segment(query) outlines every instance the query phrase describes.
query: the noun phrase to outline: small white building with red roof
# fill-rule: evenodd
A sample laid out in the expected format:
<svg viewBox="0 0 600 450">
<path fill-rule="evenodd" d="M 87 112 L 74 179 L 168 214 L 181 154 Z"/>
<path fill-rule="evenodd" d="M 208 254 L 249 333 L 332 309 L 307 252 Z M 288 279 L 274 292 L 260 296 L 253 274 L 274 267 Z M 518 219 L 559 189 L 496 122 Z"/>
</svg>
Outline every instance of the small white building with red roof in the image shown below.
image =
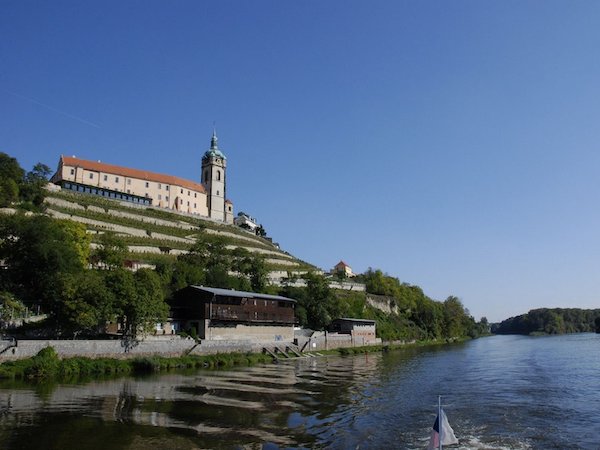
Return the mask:
<svg viewBox="0 0 600 450">
<path fill-rule="evenodd" d="M 339 274 L 344 276 L 345 277 L 350 278 L 355 276 L 356 275 L 352 272 L 352 268 L 342 260 L 339 263 L 334 266 L 333 271 L 332 271 L 334 275 Z"/>
</svg>

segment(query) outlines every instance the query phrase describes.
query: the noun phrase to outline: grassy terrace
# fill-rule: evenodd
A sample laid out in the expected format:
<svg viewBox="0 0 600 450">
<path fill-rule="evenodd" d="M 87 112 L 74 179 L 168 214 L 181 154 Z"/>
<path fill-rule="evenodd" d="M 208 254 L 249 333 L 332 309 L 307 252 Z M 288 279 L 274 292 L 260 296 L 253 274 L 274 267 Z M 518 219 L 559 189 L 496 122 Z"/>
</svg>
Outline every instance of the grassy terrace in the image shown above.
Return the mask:
<svg viewBox="0 0 600 450">
<path fill-rule="evenodd" d="M 211 230 L 236 235 L 240 238 L 228 235 L 222 236 L 227 245 L 261 249 L 280 252 L 273 244 L 262 238 L 254 236 L 235 226 L 223 224 L 149 207 L 129 206 L 117 201 L 90 195 L 65 191 L 49 193 L 49 197 L 58 198 L 85 208 L 81 209 L 61 205 L 49 204 L 48 208 L 70 216 L 75 220 L 79 217 L 132 228 L 145 231 L 147 236 L 137 236 L 121 235 L 127 245 L 149 246 L 180 250 L 188 250 L 192 244 L 163 238 L 152 237 L 152 233 L 158 233 L 179 238 L 193 238 L 201 235 L 205 238 L 214 239 L 219 235 L 212 233 L 207 233 L 203 230 Z M 268 270 L 312 270 L 314 266 L 294 258 L 290 259 L 283 256 L 287 252 L 281 252 L 281 256 L 274 254 L 264 254 L 265 258 L 297 262 L 299 266 L 273 263 L 267 263 Z M 172 261 L 176 256 L 164 254 L 138 253 L 130 252 L 130 258 L 154 264 L 160 261 Z M 145 222 L 143 219 L 160 219 L 178 223 L 183 223 L 194 226 L 196 230 L 184 229 L 174 226 Z M 131 215 L 141 216 L 139 220 L 131 217 L 121 217 L 89 209 L 90 205 L 102 209 L 124 212 Z M 89 230 L 104 231 L 104 227 L 93 225 L 86 225 Z M 99 236 L 92 236 L 92 242 L 98 242 Z"/>
<path fill-rule="evenodd" d="M 189 250 L 191 243 L 182 242 L 165 239 L 160 239 L 149 237 L 123 235 L 119 237 L 124 241 L 126 245 L 148 246 L 157 247 L 163 247 L 171 249 L 184 250 Z M 100 241 L 100 235 L 92 235 L 92 242 L 99 243 Z"/>
<path fill-rule="evenodd" d="M 154 232 L 183 238 L 192 237 L 200 233 L 200 228 L 196 233 L 192 230 L 188 230 L 145 222 L 128 218 L 107 215 L 107 214 L 89 210 L 76 210 L 56 205 L 52 205 L 49 209 L 73 216 L 85 218 L 143 230 L 150 233 Z"/>
<path fill-rule="evenodd" d="M 274 247 L 271 243 L 264 239 L 252 235 L 234 226 L 214 222 L 210 220 L 204 220 L 198 217 L 192 217 L 184 214 L 180 214 L 150 207 L 132 206 L 127 206 L 120 202 L 99 197 L 93 195 L 61 191 L 49 193 L 48 197 L 55 197 L 78 204 L 83 207 L 94 206 L 106 209 L 116 210 L 151 218 L 161 219 L 185 223 L 196 226 L 200 229 L 208 228 L 218 231 L 233 233 L 247 238 L 251 238 L 258 244 L 273 249 Z M 53 210 L 56 207 L 52 206 Z"/>
<path fill-rule="evenodd" d="M 215 223 L 211 221 L 194 218 L 151 208 L 131 207 L 124 206 L 118 202 L 83 194 L 61 192 L 52 194 L 51 196 L 75 203 L 83 207 L 94 206 L 108 210 L 115 210 L 137 215 L 142 217 L 168 220 L 174 222 L 183 222 L 197 227 L 197 231 L 150 223 L 130 218 L 126 218 L 89 210 L 82 210 L 55 205 L 51 205 L 50 209 L 70 215 L 122 225 L 143 230 L 181 237 L 187 237 L 198 233 L 206 229 L 238 235 L 240 239 L 224 236 L 227 241 L 233 245 L 254 247 L 277 251 L 273 245 L 264 239 L 252 235 L 234 226 Z M 137 245 L 146 245 L 141 243 Z"/>
</svg>

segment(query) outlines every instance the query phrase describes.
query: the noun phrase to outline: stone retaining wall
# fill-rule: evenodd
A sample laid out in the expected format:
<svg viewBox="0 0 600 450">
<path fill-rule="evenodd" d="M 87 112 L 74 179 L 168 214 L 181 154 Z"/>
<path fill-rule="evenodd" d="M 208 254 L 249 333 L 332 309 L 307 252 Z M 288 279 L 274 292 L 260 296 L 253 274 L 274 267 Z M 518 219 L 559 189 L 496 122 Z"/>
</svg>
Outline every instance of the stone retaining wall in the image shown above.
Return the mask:
<svg viewBox="0 0 600 450">
<path fill-rule="evenodd" d="M 15 348 L 13 340 L 0 340 L 0 361 L 19 359 L 35 356 L 42 348 L 53 347 L 60 357 L 73 357 L 77 356 L 90 357 L 100 357 L 123 358 L 137 356 L 159 355 L 166 356 L 178 356 L 193 348 L 196 343 L 191 339 L 178 338 L 167 340 L 146 340 L 127 345 L 125 341 L 114 339 L 116 340 L 18 340 Z"/>
<path fill-rule="evenodd" d="M 199 355 L 240 352 L 261 352 L 264 347 L 272 349 L 276 346 L 282 349 L 293 342 L 287 341 L 233 340 L 203 340 L 197 343 L 190 338 L 183 338 L 175 337 L 171 339 L 148 339 L 127 345 L 125 341 L 117 340 L 23 340 L 13 341 L 5 339 L 0 341 L 0 363 L 6 361 L 26 358 L 34 356 L 42 349 L 48 347 L 53 347 L 61 358 L 78 357 L 84 357 L 97 358 L 101 357 L 118 358 L 128 358 L 142 356 L 157 356 L 174 357 L 186 354 Z M 381 340 L 367 341 L 361 338 L 352 339 L 350 335 L 316 333 L 311 337 L 297 337 L 298 348 L 308 351 L 328 350 L 346 347 L 356 347 L 381 344 Z"/>
<path fill-rule="evenodd" d="M 330 350 L 338 348 L 343 348 L 360 347 L 372 345 L 378 345 L 382 344 L 381 338 L 377 338 L 373 340 L 358 336 L 353 336 L 345 334 L 317 332 L 310 336 L 296 336 L 295 341 L 299 349 L 304 352 L 309 351 Z"/>
</svg>

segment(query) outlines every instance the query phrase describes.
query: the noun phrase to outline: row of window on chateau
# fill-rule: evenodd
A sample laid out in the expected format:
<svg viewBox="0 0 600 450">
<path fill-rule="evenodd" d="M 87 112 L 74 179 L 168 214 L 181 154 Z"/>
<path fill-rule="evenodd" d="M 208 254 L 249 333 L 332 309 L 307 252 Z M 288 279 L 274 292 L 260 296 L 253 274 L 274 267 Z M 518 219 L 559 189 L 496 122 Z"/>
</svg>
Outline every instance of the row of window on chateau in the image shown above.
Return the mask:
<svg viewBox="0 0 600 450">
<path fill-rule="evenodd" d="M 147 192 L 145 198 L 131 194 L 131 192 L 127 189 L 127 194 L 110 191 L 99 188 L 95 188 L 82 185 L 65 182 L 63 188 L 79 192 L 103 196 L 109 198 L 128 201 L 148 205 L 152 205 L 152 200 Z M 165 201 L 169 203 L 169 196 L 165 196 Z M 178 199 L 180 205 L 183 205 L 183 199 Z M 158 201 L 162 200 L 161 194 L 158 194 Z M 193 208 L 197 208 L 197 203 L 193 203 Z M 190 202 L 187 200 L 187 206 L 190 207 Z"/>
<path fill-rule="evenodd" d="M 120 182 L 120 178 L 117 176 L 115 176 L 114 180 L 115 184 Z M 89 173 L 89 179 L 92 180 L 94 179 L 94 173 Z M 103 181 L 108 182 L 108 175 L 103 175 Z M 150 189 L 150 182 L 145 182 L 145 187 Z M 131 179 L 127 178 L 126 183 L 127 185 L 131 185 Z M 157 183 L 158 190 L 162 189 L 162 183 Z M 72 168 L 70 171 L 71 175 L 75 175 L 75 169 Z M 170 186 L 165 184 L 165 190 L 168 191 L 170 190 Z M 180 193 L 184 195 L 184 189 L 180 187 Z M 187 195 L 191 197 L 191 191 L 187 189 Z M 194 198 L 197 198 L 197 194 L 198 193 L 194 192 Z M 169 197 L 166 195 L 166 199 L 168 202 Z M 129 189 L 127 192 L 130 193 Z M 160 201 L 160 194 L 159 199 Z"/>
</svg>

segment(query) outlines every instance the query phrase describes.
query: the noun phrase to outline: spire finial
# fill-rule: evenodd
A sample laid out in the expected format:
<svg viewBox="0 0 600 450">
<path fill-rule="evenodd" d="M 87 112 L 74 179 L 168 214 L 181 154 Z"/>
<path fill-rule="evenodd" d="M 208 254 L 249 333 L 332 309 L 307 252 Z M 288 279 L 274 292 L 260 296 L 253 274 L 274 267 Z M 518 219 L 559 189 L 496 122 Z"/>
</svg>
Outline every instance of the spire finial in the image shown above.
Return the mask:
<svg viewBox="0 0 600 450">
<path fill-rule="evenodd" d="M 217 142 L 218 140 L 216 133 L 216 126 L 214 122 L 213 123 L 213 132 L 211 140 L 211 149 L 217 150 L 218 148 Z"/>
</svg>

